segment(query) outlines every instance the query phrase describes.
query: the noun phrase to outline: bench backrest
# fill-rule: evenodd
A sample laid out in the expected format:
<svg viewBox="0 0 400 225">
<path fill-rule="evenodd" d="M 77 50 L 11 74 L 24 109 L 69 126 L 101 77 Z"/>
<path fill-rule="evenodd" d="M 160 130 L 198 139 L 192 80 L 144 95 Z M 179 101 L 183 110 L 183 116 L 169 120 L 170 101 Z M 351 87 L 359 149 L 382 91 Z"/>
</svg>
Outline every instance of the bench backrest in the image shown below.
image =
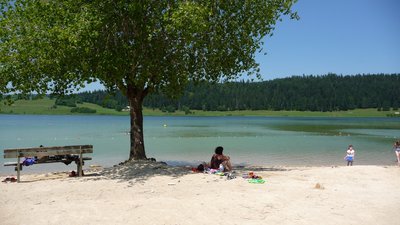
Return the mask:
<svg viewBox="0 0 400 225">
<path fill-rule="evenodd" d="M 24 148 L 8 149 L 4 149 L 4 158 L 10 158 L 27 157 L 35 157 L 35 156 L 39 157 L 48 156 L 59 155 L 76 154 L 93 153 L 93 146 L 91 145 L 76 145 L 72 146 L 60 146 L 46 147 Z"/>
</svg>

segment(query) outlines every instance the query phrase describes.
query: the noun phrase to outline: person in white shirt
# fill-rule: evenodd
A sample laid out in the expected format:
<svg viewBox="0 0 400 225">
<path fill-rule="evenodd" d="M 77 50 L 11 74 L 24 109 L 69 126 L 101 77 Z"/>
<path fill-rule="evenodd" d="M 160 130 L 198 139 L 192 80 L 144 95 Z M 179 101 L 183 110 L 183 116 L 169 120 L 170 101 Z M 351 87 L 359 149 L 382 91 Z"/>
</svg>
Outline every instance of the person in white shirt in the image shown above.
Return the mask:
<svg viewBox="0 0 400 225">
<path fill-rule="evenodd" d="M 393 149 L 395 152 L 397 159 L 397 163 L 399 167 L 400 165 L 400 141 L 396 141 L 394 144 Z"/>
<path fill-rule="evenodd" d="M 354 150 L 352 145 L 349 145 L 348 149 L 347 150 L 345 158 L 344 158 L 347 162 L 347 166 L 352 166 L 353 164 L 354 159 L 355 155 L 355 150 Z"/>
</svg>

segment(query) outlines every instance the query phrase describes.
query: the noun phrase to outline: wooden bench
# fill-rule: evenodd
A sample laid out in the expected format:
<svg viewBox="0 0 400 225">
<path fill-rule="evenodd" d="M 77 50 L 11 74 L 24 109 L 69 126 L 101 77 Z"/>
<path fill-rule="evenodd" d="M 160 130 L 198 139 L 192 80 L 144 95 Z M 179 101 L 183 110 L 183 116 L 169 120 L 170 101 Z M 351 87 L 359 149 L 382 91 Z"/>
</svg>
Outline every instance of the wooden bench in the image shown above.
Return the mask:
<svg viewBox="0 0 400 225">
<path fill-rule="evenodd" d="M 91 157 L 83 157 L 83 154 L 89 153 L 93 153 L 93 145 L 75 145 L 73 146 L 60 146 L 46 147 L 24 148 L 8 149 L 4 149 L 4 158 L 17 158 L 17 162 L 9 162 L 4 163 L 4 166 L 16 166 L 17 176 L 17 182 L 20 182 L 20 172 L 22 169 L 22 165 L 21 158 L 34 158 L 34 164 L 49 163 L 54 163 L 61 162 L 67 164 L 74 162 L 77 164 L 77 171 L 79 176 L 83 176 L 83 168 L 84 160 L 91 160 Z"/>
</svg>

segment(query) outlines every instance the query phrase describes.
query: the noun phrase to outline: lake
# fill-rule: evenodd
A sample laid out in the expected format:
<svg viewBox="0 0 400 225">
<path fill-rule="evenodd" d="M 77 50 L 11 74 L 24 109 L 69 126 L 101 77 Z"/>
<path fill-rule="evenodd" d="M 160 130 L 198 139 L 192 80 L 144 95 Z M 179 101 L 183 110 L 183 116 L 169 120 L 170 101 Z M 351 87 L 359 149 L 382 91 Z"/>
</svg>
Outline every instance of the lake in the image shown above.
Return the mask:
<svg viewBox="0 0 400 225">
<path fill-rule="evenodd" d="M 296 166 L 318 166 L 345 165 L 343 158 L 348 145 L 352 144 L 356 151 L 355 165 L 395 165 L 395 155 L 392 149 L 393 143 L 396 139 L 400 139 L 400 118 L 320 118 L 266 117 L 152 117 L 144 117 L 145 146 L 147 157 L 154 157 L 159 161 L 163 161 L 173 165 L 195 165 L 203 161 L 209 161 L 216 146 L 224 146 L 224 153 L 230 156 L 234 165 Z M 55 146 L 85 144 L 92 144 L 94 148 L 93 160 L 87 162 L 87 165 L 94 165 L 111 166 L 129 158 L 129 129 L 130 121 L 128 116 L 120 116 L 20 115 L 0 115 L 0 149 L 11 148 L 45 146 Z M 67 166 L 58 163 L 24 167 L 23 173 L 38 172 L 57 170 L 76 170 L 75 164 Z M 0 173 L 5 174 L 13 173 L 14 168 L 1 166 Z M 1 165 L 5 160 L 1 157 Z"/>
</svg>

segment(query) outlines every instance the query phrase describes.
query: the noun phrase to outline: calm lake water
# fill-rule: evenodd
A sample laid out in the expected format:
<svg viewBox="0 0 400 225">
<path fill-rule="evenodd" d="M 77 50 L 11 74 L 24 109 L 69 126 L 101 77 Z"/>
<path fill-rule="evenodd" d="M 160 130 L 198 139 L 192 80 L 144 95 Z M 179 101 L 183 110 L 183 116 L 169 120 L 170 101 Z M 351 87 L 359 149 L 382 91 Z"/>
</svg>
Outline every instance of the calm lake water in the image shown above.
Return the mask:
<svg viewBox="0 0 400 225">
<path fill-rule="evenodd" d="M 153 157 L 160 161 L 175 165 L 195 165 L 202 161 L 208 161 L 217 145 L 225 146 L 224 153 L 231 156 L 232 162 L 237 165 L 298 166 L 345 165 L 343 158 L 348 145 L 352 143 L 356 151 L 355 165 L 367 164 L 380 165 L 395 165 L 395 155 L 392 149 L 393 142 L 400 137 L 400 118 L 329 118 L 255 117 L 144 117 L 145 146 L 147 157 Z M 86 167 L 93 164 L 105 166 L 111 166 L 129 158 L 129 116 L 68 116 L 24 115 L 0 115 L 0 144 L 1 150 L 8 148 L 73 145 L 80 144 L 92 144 L 94 148 L 93 160 L 87 162 Z M 68 166 L 59 163 L 54 164 L 36 165 L 24 168 L 23 173 L 57 170 L 76 170 L 74 163 Z M 0 174 L 6 174 L 13 173 L 13 167 L 0 166 Z M 14 160 L 1 158 L 0 163 Z"/>
</svg>

